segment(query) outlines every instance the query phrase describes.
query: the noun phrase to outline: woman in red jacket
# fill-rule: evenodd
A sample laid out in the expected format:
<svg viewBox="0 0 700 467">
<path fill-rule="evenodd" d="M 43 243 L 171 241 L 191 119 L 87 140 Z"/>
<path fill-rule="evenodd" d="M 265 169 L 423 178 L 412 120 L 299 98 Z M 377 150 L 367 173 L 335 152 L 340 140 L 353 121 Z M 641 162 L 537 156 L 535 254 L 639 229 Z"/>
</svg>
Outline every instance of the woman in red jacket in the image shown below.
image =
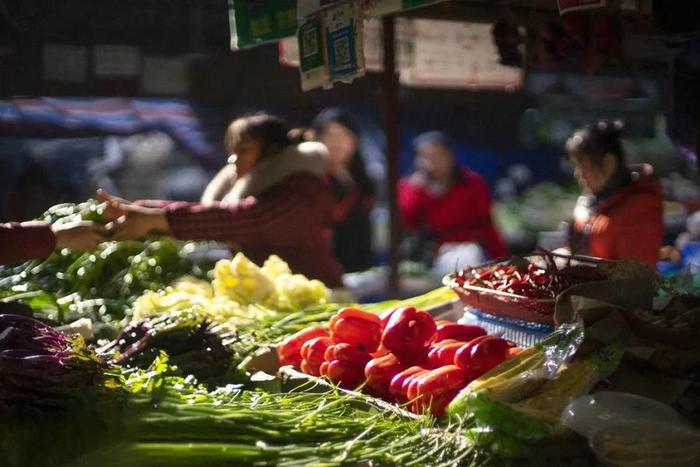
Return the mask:
<svg viewBox="0 0 700 467">
<path fill-rule="evenodd" d="M 624 154 L 620 138 L 622 127 L 620 122 L 602 121 L 578 131 L 568 140 L 566 148 L 574 168 L 574 173 L 586 196 L 581 197 L 574 213 L 574 222 L 570 234 L 570 246 L 573 253 L 588 254 L 606 259 L 634 259 L 642 261 L 655 268 L 664 234 L 663 215 L 663 199 L 660 187 L 653 175 L 653 168 L 649 165 L 628 168 L 625 164 Z"/>
<path fill-rule="evenodd" d="M 332 254 L 328 234 L 335 204 L 332 194 L 322 179 L 326 171 L 327 161 L 326 149 L 322 144 L 313 142 L 293 144 L 287 135 L 287 127 L 281 119 L 267 114 L 258 114 L 233 121 L 225 134 L 225 145 L 232 155 L 229 159 L 230 185 L 227 191 L 216 196 L 209 204 L 154 201 L 135 204 L 112 200 L 118 214 L 122 214 L 111 227 L 116 239 L 136 239 L 151 233 L 167 234 L 183 240 L 211 240 L 226 241 L 242 251 L 253 261 L 261 263 L 271 254 L 277 254 L 288 262 L 293 271 L 321 280 L 329 287 L 341 287 L 341 268 Z"/>
<path fill-rule="evenodd" d="M 408 178 L 400 181 L 398 187 L 401 218 L 405 228 L 420 231 L 427 231 L 431 238 L 439 245 L 450 243 L 478 243 L 493 258 L 499 258 L 507 255 L 507 248 L 494 226 L 491 217 L 491 198 L 487 184 L 478 174 L 457 164 L 448 137 L 442 133 L 434 131 L 419 135 L 414 142 L 416 171 Z"/>
</svg>

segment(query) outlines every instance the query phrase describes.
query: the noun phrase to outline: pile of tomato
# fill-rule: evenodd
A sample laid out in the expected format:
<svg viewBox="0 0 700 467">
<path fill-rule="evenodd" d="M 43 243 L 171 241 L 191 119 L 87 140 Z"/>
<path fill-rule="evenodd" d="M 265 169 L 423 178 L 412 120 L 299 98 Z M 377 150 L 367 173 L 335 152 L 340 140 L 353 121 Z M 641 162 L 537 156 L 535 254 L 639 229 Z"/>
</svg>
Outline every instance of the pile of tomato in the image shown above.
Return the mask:
<svg viewBox="0 0 700 467">
<path fill-rule="evenodd" d="M 328 329 L 318 326 L 307 328 L 287 338 L 277 349 L 280 365 L 292 365 L 306 374 L 323 377 L 344 388 L 357 389 L 385 400 L 404 404 L 415 413 L 429 412 L 439 417 L 453 398 L 473 380 L 520 351 L 512 342 L 487 333 L 482 327 L 443 321 L 435 321 L 429 313 L 410 307 L 400 307 L 379 316 L 356 308 L 343 308 L 328 322 Z"/>
</svg>

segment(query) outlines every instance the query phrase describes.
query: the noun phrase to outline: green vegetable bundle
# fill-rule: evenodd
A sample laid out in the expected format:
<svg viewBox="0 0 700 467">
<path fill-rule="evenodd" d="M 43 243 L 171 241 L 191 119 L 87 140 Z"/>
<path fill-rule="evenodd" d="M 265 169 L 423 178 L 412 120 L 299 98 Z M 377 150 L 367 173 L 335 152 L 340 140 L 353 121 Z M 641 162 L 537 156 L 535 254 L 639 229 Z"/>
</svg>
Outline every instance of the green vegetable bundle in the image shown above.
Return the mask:
<svg viewBox="0 0 700 467">
<path fill-rule="evenodd" d="M 97 322 L 113 323 L 122 319 L 135 299 L 144 291 L 162 288 L 174 280 L 184 275 L 204 277 L 211 265 L 198 265 L 185 254 L 192 244 L 166 239 L 154 241 L 103 242 L 94 252 L 73 252 L 66 249 L 56 252 L 44 261 L 31 261 L 18 266 L 0 268 L 0 302 L 21 301 L 34 309 L 36 317 L 55 323 L 68 323 L 83 317 L 88 317 Z M 94 200 L 78 205 L 59 205 L 48 210 L 42 218 L 53 223 L 72 222 L 78 220 L 103 221 L 101 205 Z"/>
</svg>

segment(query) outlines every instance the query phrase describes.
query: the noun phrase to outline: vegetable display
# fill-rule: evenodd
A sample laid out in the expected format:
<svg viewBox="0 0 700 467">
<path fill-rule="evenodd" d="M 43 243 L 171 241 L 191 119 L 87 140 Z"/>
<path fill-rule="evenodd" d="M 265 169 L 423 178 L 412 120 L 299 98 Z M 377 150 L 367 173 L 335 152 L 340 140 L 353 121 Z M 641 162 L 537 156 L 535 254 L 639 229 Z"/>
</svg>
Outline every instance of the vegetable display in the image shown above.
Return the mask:
<svg viewBox="0 0 700 467">
<path fill-rule="evenodd" d="M 697 465 L 700 416 L 698 337 L 698 300 L 659 281 L 650 269 L 632 260 L 573 266 L 544 252 L 455 274 L 450 285 L 408 300 L 359 305 L 331 303 L 330 291 L 323 284 L 294 273 L 280 257 L 272 256 L 259 266 L 240 253 L 209 268 L 199 268 L 188 254 L 192 245 L 166 240 L 141 242 L 107 242 L 91 255 L 60 252 L 46 260 L 0 271 L 0 298 L 5 304 L 22 302 L 31 308 L 16 311 L 36 317 L 0 313 L 0 466 L 83 466 L 338 465 L 591 465 L 596 461 L 613 464 L 669 461 L 678 465 Z M 513 309 L 535 302 L 556 306 L 554 333 L 526 349 L 477 325 L 440 320 L 432 316 L 453 318 L 459 287 L 474 294 L 517 297 L 507 304 Z M 56 223 L 88 218 L 100 222 L 100 204 L 56 206 L 46 213 L 47 220 Z M 91 344 L 75 333 L 86 325 L 113 327 L 113 334 L 98 332 Z M 660 401 L 643 413 L 638 402 L 640 391 Z M 606 391 L 619 401 L 633 401 L 609 406 Z M 476 322 L 493 329 L 487 320 Z"/>
<path fill-rule="evenodd" d="M 12 415 L 24 417 L 65 411 L 71 403 L 81 398 L 83 390 L 92 386 L 101 375 L 107 365 L 93 350 L 86 346 L 81 336 L 70 337 L 51 327 L 33 319 L 21 316 L 4 314 L 0 316 L 0 418 Z"/>
<path fill-rule="evenodd" d="M 361 390 L 376 397 L 392 402 L 409 403 L 409 409 L 418 414 L 429 412 L 438 417 L 442 415 L 447 404 L 471 381 L 510 357 L 514 344 L 499 337 L 486 335 L 486 331 L 477 326 L 444 322 L 436 323 L 429 313 L 410 306 L 393 308 L 382 316 L 356 308 L 343 308 L 330 318 L 327 330 L 320 326 L 309 327 L 290 336 L 276 348 L 281 365 L 292 365 L 312 376 L 321 376 L 343 388 Z"/>
<path fill-rule="evenodd" d="M 192 375 L 201 380 L 225 375 L 231 364 L 233 352 L 224 345 L 222 338 L 207 320 L 194 313 L 185 311 L 172 313 L 132 323 L 125 327 L 112 342 L 99 350 L 102 356 L 109 357 L 114 364 L 148 368 L 162 352 L 166 352 L 172 362 L 185 374 Z"/>
</svg>

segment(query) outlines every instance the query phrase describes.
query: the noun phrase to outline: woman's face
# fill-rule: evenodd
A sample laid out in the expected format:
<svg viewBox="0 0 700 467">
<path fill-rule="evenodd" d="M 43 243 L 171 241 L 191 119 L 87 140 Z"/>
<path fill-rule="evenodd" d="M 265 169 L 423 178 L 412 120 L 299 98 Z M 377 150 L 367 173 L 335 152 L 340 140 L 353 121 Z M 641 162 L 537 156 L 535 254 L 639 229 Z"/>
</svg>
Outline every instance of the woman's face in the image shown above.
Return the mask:
<svg viewBox="0 0 700 467">
<path fill-rule="evenodd" d="M 355 135 L 351 131 L 341 124 L 333 122 L 326 124 L 320 136 L 320 141 L 328 148 L 331 164 L 335 166 L 348 166 L 357 149 L 357 143 Z"/>
<path fill-rule="evenodd" d="M 571 161 L 574 171 L 574 176 L 581 187 L 585 190 L 594 194 L 600 192 L 605 186 L 610 178 L 617 168 L 614 156 L 608 154 L 604 157 L 602 165 L 598 165 L 593 162 L 591 158 L 583 155 L 569 157 Z"/>
<path fill-rule="evenodd" d="M 233 149 L 236 157 L 234 162 L 238 176 L 242 176 L 251 171 L 260 159 L 261 155 L 261 145 L 259 141 L 243 138 L 238 142 L 236 143 Z"/>
<path fill-rule="evenodd" d="M 442 144 L 427 142 L 419 146 L 416 155 L 416 168 L 425 172 L 431 179 L 446 183 L 451 179 L 454 169 L 454 156 L 451 150 Z"/>
</svg>

